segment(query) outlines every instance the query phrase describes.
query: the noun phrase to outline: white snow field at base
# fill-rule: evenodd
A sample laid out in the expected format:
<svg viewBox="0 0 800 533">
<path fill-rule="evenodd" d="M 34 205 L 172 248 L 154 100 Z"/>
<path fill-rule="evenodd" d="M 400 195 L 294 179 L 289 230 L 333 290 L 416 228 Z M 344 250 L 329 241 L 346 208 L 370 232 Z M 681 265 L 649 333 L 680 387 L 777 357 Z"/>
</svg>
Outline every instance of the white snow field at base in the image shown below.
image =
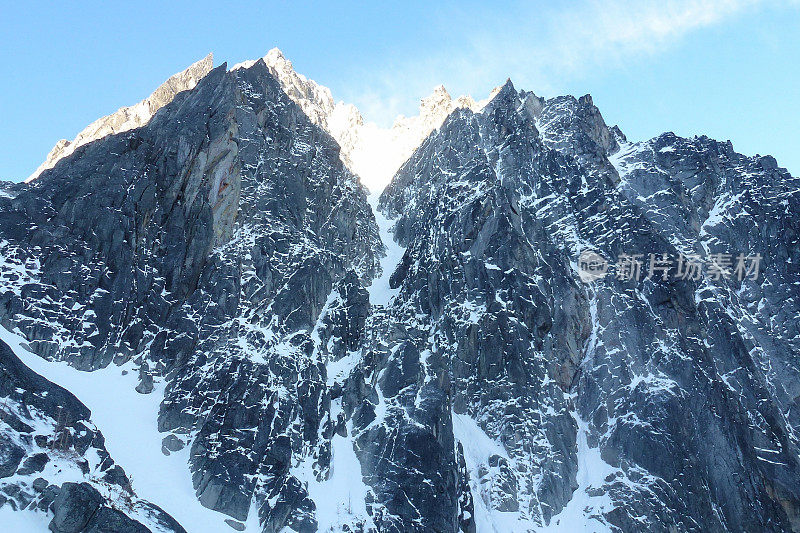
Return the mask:
<svg viewBox="0 0 800 533">
<path fill-rule="evenodd" d="M 313 469 L 313 457 L 308 457 L 290 472 L 304 483 L 311 498 L 316 503 L 316 518 L 318 522 L 318 532 L 343 531 L 343 526 L 352 524 L 357 521 L 361 521 L 365 524 L 374 527 L 366 508 L 365 498 L 369 488 L 364 484 L 361 471 L 361 465 L 354 451 L 352 437 L 352 426 L 348 424 L 348 437 L 343 437 L 337 434 L 331 439 L 332 453 L 329 478 L 322 481 L 317 481 Z"/>
<path fill-rule="evenodd" d="M 539 533 L 602 533 L 611 531 L 607 524 L 592 517 L 614 508 L 611 500 L 607 495 L 590 496 L 586 489 L 602 487 L 606 477 L 618 471 L 601 458 L 599 449 L 589 447 L 586 434 L 587 424 L 576 416 L 578 427 L 577 447 L 578 457 L 577 487 L 570 500 L 561 512 L 552 518 L 548 526 L 539 526 L 522 518 L 518 512 L 500 512 L 489 506 L 478 474 L 480 467 L 489 465 L 489 456 L 498 455 L 508 459 L 508 455 L 503 445 L 488 436 L 470 416 L 452 412 L 454 438 L 463 445 L 465 461 L 470 478 L 470 484 L 473 500 L 477 533 L 506 533 L 535 531 Z"/>
<path fill-rule="evenodd" d="M 157 430 L 158 412 L 164 389 L 164 381 L 156 380 L 154 391 L 146 396 L 135 391 L 137 379 L 131 363 L 121 366 L 111 364 L 106 368 L 90 372 L 80 371 L 63 362 L 50 362 L 27 350 L 24 338 L 0 327 L 0 337 L 28 367 L 50 381 L 68 390 L 91 410 L 91 420 L 104 436 L 106 448 L 115 462 L 129 475 L 136 495 L 157 505 L 172 516 L 190 533 L 210 533 L 233 530 L 223 522 L 228 516 L 203 507 L 196 498 L 188 466 L 190 443 L 182 450 L 165 457 L 161 450 L 162 433 Z M 47 521 L 41 521 L 41 513 L 7 511 L 8 505 L 0 509 L 0 531 L 47 531 Z M 261 532 L 254 509 L 246 525 L 248 532 Z M 29 529 L 7 528 L 3 526 L 14 521 L 20 524 L 29 524 Z M 9 512 L 14 514 L 5 521 Z M 122 375 L 122 370 L 127 370 L 127 375 Z"/>
<path fill-rule="evenodd" d="M 578 470 L 576 475 L 578 486 L 573 493 L 571 499 L 560 513 L 551 518 L 549 526 L 540 530 L 543 533 L 565 533 L 586 532 L 597 533 L 612 532 L 611 528 L 605 523 L 596 518 L 613 509 L 614 505 L 609 496 L 605 494 L 592 496 L 586 491 L 592 488 L 598 489 L 602 487 L 607 476 L 619 471 L 604 461 L 598 448 L 589 448 L 587 437 L 588 424 L 573 413 L 578 426 L 577 447 Z"/>
<path fill-rule="evenodd" d="M 22 533 L 43 531 L 48 531 L 48 525 L 50 517 L 38 512 L 22 511 L 15 511 L 8 505 L 4 505 L 0 507 L 0 529 L 5 532 L 14 533 Z"/>
</svg>

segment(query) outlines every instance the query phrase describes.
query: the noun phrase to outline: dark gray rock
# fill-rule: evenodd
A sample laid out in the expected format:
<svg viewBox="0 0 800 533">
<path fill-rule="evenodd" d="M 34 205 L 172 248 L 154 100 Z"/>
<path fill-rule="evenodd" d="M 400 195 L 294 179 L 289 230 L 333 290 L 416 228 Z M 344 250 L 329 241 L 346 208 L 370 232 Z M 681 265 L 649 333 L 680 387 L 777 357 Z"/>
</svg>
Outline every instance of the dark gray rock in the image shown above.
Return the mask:
<svg viewBox="0 0 800 533">
<path fill-rule="evenodd" d="M 55 533 L 79 533 L 85 530 L 102 505 L 103 499 L 99 492 L 87 483 L 74 483 L 68 482 L 63 484 L 51 507 L 53 517 L 48 528 Z"/>
<path fill-rule="evenodd" d="M 17 472 L 21 475 L 29 475 L 33 473 L 41 472 L 49 461 L 49 456 L 45 453 L 37 453 L 37 454 L 27 457 Z"/>
<path fill-rule="evenodd" d="M 147 533 L 151 530 L 119 510 L 103 505 L 104 499 L 97 490 L 87 483 L 67 483 L 63 484 L 51 506 L 53 517 L 48 528 L 55 533 Z M 151 506 L 149 510 L 151 514 L 155 514 L 159 522 L 165 529 L 179 533 L 186 533 L 180 526 L 158 507 Z"/>
<path fill-rule="evenodd" d="M 0 436 L 0 478 L 10 477 L 15 473 L 26 454 L 24 449 L 13 442 L 9 435 L 2 433 Z"/>
<path fill-rule="evenodd" d="M 138 393 L 143 394 L 149 394 L 153 391 L 154 385 L 153 375 L 149 372 L 149 366 L 144 361 L 139 368 L 139 382 L 135 389 Z"/>
<path fill-rule="evenodd" d="M 92 517 L 83 531 L 85 533 L 150 533 L 151 530 L 140 523 L 130 518 L 121 511 L 107 507 L 100 507 Z"/>
<path fill-rule="evenodd" d="M 40 511 L 47 512 L 57 496 L 58 496 L 60 489 L 57 485 L 49 484 L 41 493 L 37 507 Z"/>
<path fill-rule="evenodd" d="M 169 452 L 175 452 L 179 451 L 185 447 L 185 443 L 175 435 L 171 434 L 162 439 L 162 451 L 167 455 L 169 455 Z"/>
<path fill-rule="evenodd" d="M 231 519 L 226 519 L 225 522 L 228 525 L 233 529 L 237 531 L 244 531 L 246 528 L 245 524 L 242 523 Z"/>
<path fill-rule="evenodd" d="M 456 447 L 458 482 L 458 505 L 459 511 L 458 520 L 459 530 L 465 533 L 476 533 L 476 521 L 474 501 L 470 484 L 470 477 L 464 456 L 463 446 L 461 442 L 457 442 Z"/>
<path fill-rule="evenodd" d="M 149 502 L 139 500 L 136 504 L 138 508 L 142 509 L 145 515 L 149 517 L 153 529 L 156 530 L 160 529 L 168 532 L 177 533 L 186 533 L 186 530 L 171 516 L 158 506 Z"/>
</svg>

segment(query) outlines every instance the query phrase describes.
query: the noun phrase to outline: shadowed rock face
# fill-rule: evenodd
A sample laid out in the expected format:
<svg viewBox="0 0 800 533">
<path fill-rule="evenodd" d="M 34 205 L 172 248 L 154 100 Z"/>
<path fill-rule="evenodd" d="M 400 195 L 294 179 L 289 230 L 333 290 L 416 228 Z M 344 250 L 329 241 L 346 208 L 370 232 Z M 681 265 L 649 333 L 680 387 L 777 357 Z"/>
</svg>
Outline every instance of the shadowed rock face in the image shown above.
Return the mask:
<svg viewBox="0 0 800 533">
<path fill-rule="evenodd" d="M 177 93 L 143 126 L 84 144 L 28 185 L 3 185 L 0 194 L 0 324 L 25 335 L 33 352 L 89 371 L 133 360 L 142 394 L 153 394 L 155 380 L 167 382 L 157 421 L 166 454 L 189 446 L 189 469 L 199 503 L 222 514 L 235 529 L 255 513 L 264 532 L 338 529 L 356 531 L 534 531 L 547 525 L 619 531 L 780 531 L 800 529 L 798 310 L 800 184 L 769 158 L 746 158 L 726 144 L 665 134 L 645 143 L 629 143 L 616 126 L 609 129 L 590 97 L 542 99 L 506 83 L 480 111 L 459 107 L 419 147 L 381 196 L 378 209 L 394 222 L 393 237 L 405 251 L 388 282 L 398 293 L 388 305 L 370 305 L 369 287 L 385 250 L 363 188 L 343 163 L 338 144 L 293 101 L 261 59 L 228 72 L 224 66 L 210 71 L 190 90 Z M 54 530 L 137 530 L 141 523 L 115 507 L 109 485 L 135 499 L 129 479 L 108 455 L 86 408 L 72 395 L 34 374 L 0 344 L 0 396 L 6 403 L 0 435 L 0 506 L 51 508 Z M 762 253 L 764 263 L 758 279 L 618 279 L 614 273 L 586 284 L 578 276 L 578 256 L 588 248 L 613 261 L 622 254 Z M 51 445 L 66 433 L 74 436 L 72 465 L 95 473 L 84 482 L 55 485 L 37 475 L 57 457 Z M 165 529 L 181 530 L 156 504 L 141 501 Z M 35 412 L 49 420 L 46 432 L 32 427 Z"/>
<path fill-rule="evenodd" d="M 395 237 L 408 249 L 392 280 L 402 291 L 389 312 L 389 332 L 413 322 L 418 330 L 385 336 L 388 352 L 411 341 L 428 363 L 414 384 L 390 401 L 403 407 L 403 397 L 447 395 L 455 413 L 471 415 L 488 435 L 503 443 L 510 457 L 492 475 L 491 464 L 467 465 L 468 476 L 479 477 L 479 493 L 490 510 L 514 512 L 531 527 L 575 515 L 570 500 L 584 502 L 590 529 L 653 530 L 797 530 L 799 497 L 797 422 L 798 300 L 796 295 L 800 184 L 768 158 L 745 158 L 726 145 L 703 138 L 683 139 L 667 134 L 646 143 L 628 144 L 617 128 L 608 129 L 589 97 L 545 100 L 516 90 L 508 83 L 482 112 L 457 111 L 414 154 L 382 195 L 380 209 L 396 218 Z M 589 248 L 610 259 L 625 253 L 659 254 L 764 253 L 770 264 L 757 280 L 667 279 L 618 280 L 613 275 L 582 285 L 574 271 L 580 251 Z M 426 421 L 407 408 L 399 420 L 449 446 L 449 412 Z M 464 477 L 449 463 L 433 465 L 419 477 Z M 590 467 L 603 475 L 587 487 L 586 457 L 597 458 Z M 391 356 L 376 364 L 374 372 L 387 372 L 399 363 Z M 399 508 L 394 517 L 403 524 L 413 523 L 414 514 Z M 366 453 L 382 454 L 386 438 L 367 448 Z M 405 470 L 404 463 L 386 471 L 389 479 Z M 442 504 L 455 517 L 455 501 Z"/>
<path fill-rule="evenodd" d="M 362 285 L 374 276 L 381 243 L 363 188 L 341 162 L 336 142 L 311 122 L 285 94 L 261 61 L 249 68 L 227 73 L 224 66 L 209 73 L 193 91 L 181 93 L 144 127 L 87 144 L 31 184 L 15 186 L 0 207 L 0 231 L 5 262 L 0 319 L 8 329 L 16 327 L 29 338 L 31 349 L 48 359 L 64 360 L 81 369 L 91 370 L 135 358 L 143 378 L 169 375 L 169 383 L 158 422 L 162 431 L 193 435 L 190 468 L 201 504 L 243 520 L 254 496 L 268 529 L 280 530 L 287 521 L 313 524 L 313 507 L 301 483 L 290 475 L 291 457 L 328 446 L 332 433 L 319 434 L 328 413 L 325 370 L 318 345 L 326 335 L 341 334 L 342 347 L 325 339 L 324 349 L 346 350 L 359 343 L 369 305 Z M 328 322 L 317 321 L 324 309 Z"/>
</svg>

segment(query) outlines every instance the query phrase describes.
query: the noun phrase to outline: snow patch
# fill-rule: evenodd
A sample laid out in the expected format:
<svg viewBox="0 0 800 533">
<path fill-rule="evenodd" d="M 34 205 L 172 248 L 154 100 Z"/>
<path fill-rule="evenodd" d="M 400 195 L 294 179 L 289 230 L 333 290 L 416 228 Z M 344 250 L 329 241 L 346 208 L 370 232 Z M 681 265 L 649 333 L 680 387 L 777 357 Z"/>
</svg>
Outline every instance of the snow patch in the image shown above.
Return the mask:
<svg viewBox="0 0 800 533">
<path fill-rule="evenodd" d="M 481 475 L 481 471 L 490 472 L 489 464 L 491 456 L 496 455 L 509 460 L 508 453 L 502 445 L 487 435 L 469 415 L 452 412 L 454 439 L 462 444 L 464 452 L 464 457 L 469 477 L 469 483 L 474 505 L 476 529 L 477 533 L 496 533 L 527 532 L 533 530 L 535 526 L 532 522 L 521 518 L 519 512 L 502 512 L 492 508 L 490 501 L 491 479 L 487 479 L 488 474 Z"/>
<path fill-rule="evenodd" d="M 231 529 L 223 522 L 228 516 L 203 507 L 196 498 L 188 466 L 190 444 L 180 451 L 165 457 L 161 450 L 161 440 L 167 434 L 158 432 L 157 423 L 159 407 L 163 398 L 165 382 L 157 379 L 152 394 L 143 395 L 136 392 L 137 374 L 131 361 L 120 367 L 112 364 L 105 368 L 91 372 L 80 371 L 63 362 L 50 362 L 30 352 L 23 337 L 0 327 L 0 337 L 29 368 L 54 383 L 68 390 L 91 410 L 91 420 L 103 434 L 106 448 L 115 462 L 123 468 L 130 478 L 136 495 L 159 506 L 172 516 L 190 533 L 211 533 Z M 10 531 L 29 531 L 33 529 L 15 529 Z M 251 528 L 248 521 L 248 531 L 261 531 Z"/>
<path fill-rule="evenodd" d="M 25 532 L 33 532 L 40 531 L 45 532 L 49 531 L 48 525 L 51 518 L 43 513 L 35 512 L 14 511 L 9 505 L 0 506 L 0 524 L 2 524 L 3 531 L 20 533 Z"/>
<path fill-rule="evenodd" d="M 355 453 L 352 437 L 343 437 L 337 434 L 331 439 L 332 455 L 329 477 L 321 482 L 317 480 L 313 469 L 314 457 L 308 456 L 298 466 L 292 469 L 291 473 L 305 484 L 311 498 L 316 503 L 316 518 L 318 522 L 318 532 L 345 530 L 343 526 L 361 522 L 370 527 L 375 527 L 367 512 L 365 498 L 369 489 L 363 481 L 361 471 L 361 465 Z M 352 428 L 348 426 L 348 435 L 352 435 Z"/>
<path fill-rule="evenodd" d="M 399 288 L 391 289 L 389 285 L 389 280 L 392 274 L 402 259 L 405 249 L 394 240 L 392 229 L 392 221 L 386 218 L 377 208 L 379 193 L 372 193 L 368 199 L 374 213 L 381 240 L 386 248 L 386 255 L 381 259 L 380 264 L 382 271 L 381 275 L 373 280 L 372 284 L 368 288 L 370 304 L 388 306 L 392 298 L 399 292 Z"/>
<path fill-rule="evenodd" d="M 573 413 L 578 426 L 577 443 L 577 479 L 578 487 L 574 492 L 571 499 L 562 511 L 551 519 L 550 524 L 546 527 L 539 530 L 543 533 L 572 533 L 582 531 L 589 531 L 597 533 L 613 531 L 602 517 L 603 513 L 608 512 L 615 507 L 611 499 L 605 492 L 598 495 L 590 495 L 590 490 L 602 488 L 607 477 L 622 471 L 611 466 L 602 459 L 599 448 L 590 448 L 587 441 L 588 424 L 575 413 Z"/>
</svg>

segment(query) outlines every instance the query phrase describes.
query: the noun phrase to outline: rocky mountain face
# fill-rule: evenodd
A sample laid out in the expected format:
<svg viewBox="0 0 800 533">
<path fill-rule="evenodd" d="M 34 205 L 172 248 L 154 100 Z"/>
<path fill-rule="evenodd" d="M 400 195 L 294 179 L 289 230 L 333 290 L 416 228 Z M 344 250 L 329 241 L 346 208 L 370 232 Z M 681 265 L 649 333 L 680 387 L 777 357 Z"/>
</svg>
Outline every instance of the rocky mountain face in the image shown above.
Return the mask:
<svg viewBox="0 0 800 533">
<path fill-rule="evenodd" d="M 0 519 L 23 509 L 53 531 L 643 531 L 800 531 L 800 415 L 799 182 L 768 157 L 738 155 L 729 143 L 665 134 L 646 142 L 630 143 L 617 127 L 608 127 L 589 96 L 545 99 L 505 83 L 484 102 L 450 98 L 442 87 L 424 101 L 420 117 L 399 120 L 384 149 L 365 142 L 367 127 L 354 107 L 335 103 L 329 91 L 296 73 L 278 51 L 260 60 L 211 70 L 184 91 L 174 91 L 143 124 L 87 142 L 28 184 L 3 184 L 0 194 Z M 406 159 L 372 209 L 357 171 L 377 181 L 388 167 L 359 166 L 359 154 Z M 99 425 L 153 405 L 120 444 L 119 425 Z M 612 262 L 605 275 L 585 277 L 585 253 Z M 137 393 L 99 394 L 89 390 L 120 379 Z M 760 271 L 740 272 L 737 255 L 761 256 Z M 124 452 L 131 446 L 145 454 L 154 445 L 158 455 L 140 465 Z M 627 273 L 623 258 L 639 260 L 640 276 Z M 150 477 L 175 489 L 153 491 Z M 689 260 L 702 267 L 687 275 Z"/>
<path fill-rule="evenodd" d="M 373 192 L 380 192 L 399 168 L 430 133 L 439 127 L 448 115 L 456 109 L 463 108 L 478 110 L 489 100 L 477 102 L 467 95 L 453 99 L 443 85 L 436 87 L 430 95 L 420 101 L 419 114 L 411 117 L 399 116 L 390 128 L 383 128 L 374 123 L 366 122 L 355 105 L 335 101 L 329 89 L 295 71 L 291 62 L 287 60 L 279 49 L 273 48 L 262 59 L 290 98 L 297 103 L 312 121 L 330 133 L 341 147 L 341 157 L 348 167 L 361 177 L 363 183 Z M 252 66 L 255 62 L 251 60 L 235 65 L 234 69 Z"/>
<path fill-rule="evenodd" d="M 778 168 L 772 158 L 745 158 L 727 144 L 666 134 L 646 143 L 629 145 L 618 130 L 607 128 L 589 97 L 544 99 L 514 89 L 509 82 L 481 112 L 457 111 L 415 152 L 380 198 L 385 214 L 397 217 L 394 236 L 408 248 L 394 278 L 401 291 L 393 306 L 397 328 L 416 319 L 423 333 L 413 339 L 415 349 L 437 363 L 419 370 L 414 388 L 434 387 L 449 400 L 434 422 L 408 417 L 409 422 L 437 436 L 442 448 L 451 451 L 449 427 L 464 449 L 475 446 L 474 434 L 458 427 L 457 417 L 468 415 L 506 454 L 491 448 L 465 454 L 466 469 L 458 469 L 459 457 L 433 471 L 472 487 L 470 512 L 481 530 L 500 523 L 512 530 L 558 525 L 568 528 L 670 531 L 787 530 L 798 529 L 797 380 L 797 218 L 800 181 Z M 766 271 L 757 280 L 705 275 L 697 279 L 653 276 L 627 280 L 613 274 L 583 285 L 575 276 L 577 258 L 586 248 L 615 259 L 624 253 L 676 257 L 682 254 L 759 253 L 769 258 Z M 464 507 L 446 503 L 451 518 Z"/>
<path fill-rule="evenodd" d="M 313 505 L 299 481 L 289 473 L 293 457 L 318 456 L 318 477 L 327 473 L 330 441 L 338 421 L 329 417 L 324 361 L 329 351 L 345 349 L 323 338 L 341 329 L 350 346 L 362 335 L 354 305 L 365 292 L 361 286 L 375 275 L 382 245 L 363 188 L 341 162 L 336 141 L 310 121 L 285 94 L 261 60 L 248 69 L 214 69 L 191 91 L 180 93 L 144 127 L 90 143 L 30 184 L 17 186 L 1 207 L 3 269 L 2 324 L 24 335 L 31 350 L 52 361 L 66 361 L 83 371 L 134 361 L 141 379 L 137 391 L 152 392 L 154 377 L 168 382 L 157 420 L 166 444 L 174 450 L 191 445 L 189 466 L 200 503 L 237 519 L 246 520 L 253 500 L 267 530 L 279 530 L 286 524 L 314 524 Z M 324 308 L 326 321 L 318 322 Z"/>
</svg>

